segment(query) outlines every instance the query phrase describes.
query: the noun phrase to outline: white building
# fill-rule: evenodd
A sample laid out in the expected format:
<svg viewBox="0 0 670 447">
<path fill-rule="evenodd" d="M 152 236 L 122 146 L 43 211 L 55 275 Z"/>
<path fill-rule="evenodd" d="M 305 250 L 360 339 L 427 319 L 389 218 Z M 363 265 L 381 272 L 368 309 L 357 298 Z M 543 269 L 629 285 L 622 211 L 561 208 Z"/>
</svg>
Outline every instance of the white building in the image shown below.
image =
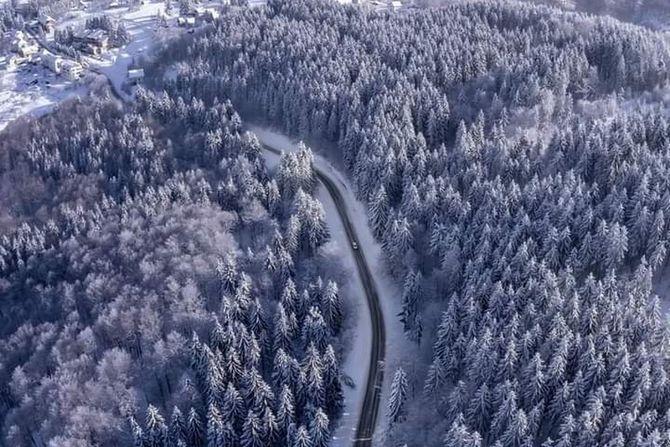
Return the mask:
<svg viewBox="0 0 670 447">
<path fill-rule="evenodd" d="M 61 74 L 62 65 L 63 61 L 61 56 L 53 54 L 44 50 L 41 55 L 42 64 L 53 72 L 57 74 Z"/>
<path fill-rule="evenodd" d="M 42 10 L 38 15 L 38 20 L 45 32 L 49 33 L 53 31 L 56 23 L 54 19 L 44 12 Z"/>
<path fill-rule="evenodd" d="M 177 20 L 178 26 L 185 27 L 191 27 L 195 26 L 195 17 L 189 16 L 185 17 L 179 17 Z"/>
<path fill-rule="evenodd" d="M 74 81 L 78 80 L 83 72 L 83 68 L 82 65 L 76 62 L 68 60 L 64 60 L 61 65 L 61 71 L 64 76 L 69 80 Z"/>
<path fill-rule="evenodd" d="M 402 3 L 398 0 L 392 0 L 388 2 L 388 9 L 395 11 L 401 9 L 402 7 Z"/>
<path fill-rule="evenodd" d="M 12 40 L 11 49 L 22 57 L 27 58 L 38 52 L 39 48 L 35 42 L 27 40 L 24 36 L 22 32 L 17 32 L 13 41 Z"/>
<path fill-rule="evenodd" d="M 139 83 L 140 82 L 144 79 L 144 70 L 142 69 L 129 69 L 128 72 L 128 79 L 130 83 L 135 84 Z"/>
</svg>

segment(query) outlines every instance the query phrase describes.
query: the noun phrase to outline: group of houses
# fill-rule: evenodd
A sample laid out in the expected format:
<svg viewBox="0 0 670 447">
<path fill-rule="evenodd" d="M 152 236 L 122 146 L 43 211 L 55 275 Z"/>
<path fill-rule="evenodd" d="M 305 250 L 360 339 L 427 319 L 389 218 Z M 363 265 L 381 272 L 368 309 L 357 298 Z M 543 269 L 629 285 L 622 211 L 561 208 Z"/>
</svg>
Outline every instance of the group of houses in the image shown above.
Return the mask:
<svg viewBox="0 0 670 447">
<path fill-rule="evenodd" d="M 75 61 L 64 59 L 60 56 L 44 50 L 41 55 L 41 61 L 44 66 L 56 74 L 62 75 L 62 76 L 71 81 L 75 81 L 79 79 L 83 73 L 83 66 L 79 63 Z"/>
<path fill-rule="evenodd" d="M 32 38 L 21 31 L 16 31 L 12 34 L 8 33 L 3 37 L 10 42 L 9 47 L 12 53 L 7 59 L 10 66 L 18 66 L 28 62 L 32 61 L 35 55 L 39 50 L 37 43 Z"/>
<path fill-rule="evenodd" d="M 99 55 L 107 51 L 109 47 L 109 35 L 104 29 L 84 29 L 75 32 L 72 37 L 72 43 L 75 48 L 83 52 L 94 55 Z"/>
<path fill-rule="evenodd" d="M 36 31 L 40 28 L 46 33 L 50 33 L 54 30 L 56 23 L 55 19 L 49 15 L 43 7 L 39 7 L 36 3 L 30 0 L 15 0 L 14 9 L 24 20 L 27 26 Z"/>
<path fill-rule="evenodd" d="M 24 32 L 20 31 L 16 31 L 12 40 L 11 45 L 11 50 L 17 55 L 21 58 L 30 59 L 34 54 L 38 52 L 39 48 L 37 44 L 31 37 L 27 36 Z"/>
<path fill-rule="evenodd" d="M 202 7 L 196 7 L 187 13 L 177 18 L 177 22 L 178 26 L 187 28 L 194 27 L 198 21 L 205 22 L 212 22 L 220 17 L 220 13 L 217 9 L 209 7 L 210 8 Z M 229 4 L 229 0 L 225 0 L 228 4 Z"/>
<path fill-rule="evenodd" d="M 16 31 L 10 45 L 12 53 L 7 59 L 8 65 L 16 67 L 29 63 L 37 64 L 39 62 L 55 74 L 59 74 L 72 81 L 78 80 L 83 72 L 83 66 L 79 63 L 75 61 L 65 59 L 60 56 L 45 50 L 39 51 L 39 47 L 37 43 L 33 38 L 21 31 Z"/>
</svg>

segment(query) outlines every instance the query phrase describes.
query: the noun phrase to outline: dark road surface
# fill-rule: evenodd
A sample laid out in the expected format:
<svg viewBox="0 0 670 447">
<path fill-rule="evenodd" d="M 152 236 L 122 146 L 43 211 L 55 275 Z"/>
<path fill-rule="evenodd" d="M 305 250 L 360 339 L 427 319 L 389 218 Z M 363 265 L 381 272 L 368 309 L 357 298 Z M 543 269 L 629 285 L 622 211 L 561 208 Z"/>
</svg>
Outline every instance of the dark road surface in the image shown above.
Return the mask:
<svg viewBox="0 0 670 447">
<path fill-rule="evenodd" d="M 314 168 L 318 180 L 323 184 L 333 200 L 344 226 L 349 243 L 350 249 L 355 260 L 363 286 L 370 312 L 372 329 L 372 348 L 370 354 L 369 367 L 364 399 L 353 445 L 357 447 L 371 447 L 379 411 L 383 379 L 383 363 L 385 356 L 385 331 L 382 312 L 378 294 L 364 254 L 353 226 L 348 215 L 344 200 L 336 185 L 318 169 Z M 262 143 L 263 148 L 275 154 L 280 155 L 282 151 Z M 358 243 L 359 249 L 354 251 L 351 247 L 354 242 Z"/>
</svg>

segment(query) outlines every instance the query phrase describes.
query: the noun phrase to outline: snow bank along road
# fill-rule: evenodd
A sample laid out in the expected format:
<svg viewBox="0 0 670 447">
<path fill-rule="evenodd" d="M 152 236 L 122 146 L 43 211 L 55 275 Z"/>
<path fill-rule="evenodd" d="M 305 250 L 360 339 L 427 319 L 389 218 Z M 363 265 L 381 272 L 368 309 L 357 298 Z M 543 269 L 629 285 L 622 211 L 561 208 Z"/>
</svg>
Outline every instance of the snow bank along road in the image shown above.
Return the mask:
<svg viewBox="0 0 670 447">
<path fill-rule="evenodd" d="M 360 248 L 352 251 L 363 286 L 370 312 L 372 329 L 372 344 L 366 388 L 353 446 L 358 447 L 371 446 L 380 405 L 383 377 L 382 363 L 385 357 L 385 349 L 386 337 L 382 311 L 377 290 L 364 254 Z M 358 244 L 358 237 L 349 217 L 342 195 L 335 183 L 327 176 L 315 167 L 316 177 L 324 186 L 332 198 L 343 224 L 351 248 L 354 243 Z M 263 148 L 275 154 L 280 155 L 281 151 L 265 143 L 261 143 Z"/>
</svg>

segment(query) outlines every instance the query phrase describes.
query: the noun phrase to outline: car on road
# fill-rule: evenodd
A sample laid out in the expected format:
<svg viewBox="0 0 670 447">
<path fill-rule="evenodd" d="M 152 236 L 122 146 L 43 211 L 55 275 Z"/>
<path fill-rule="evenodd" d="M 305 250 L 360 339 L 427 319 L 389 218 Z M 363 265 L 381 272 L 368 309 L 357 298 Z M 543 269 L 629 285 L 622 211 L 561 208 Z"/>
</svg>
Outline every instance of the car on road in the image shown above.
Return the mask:
<svg viewBox="0 0 670 447">
<path fill-rule="evenodd" d="M 353 250 L 358 250 L 359 247 L 356 241 L 354 241 L 353 240 L 352 245 Z"/>
</svg>

